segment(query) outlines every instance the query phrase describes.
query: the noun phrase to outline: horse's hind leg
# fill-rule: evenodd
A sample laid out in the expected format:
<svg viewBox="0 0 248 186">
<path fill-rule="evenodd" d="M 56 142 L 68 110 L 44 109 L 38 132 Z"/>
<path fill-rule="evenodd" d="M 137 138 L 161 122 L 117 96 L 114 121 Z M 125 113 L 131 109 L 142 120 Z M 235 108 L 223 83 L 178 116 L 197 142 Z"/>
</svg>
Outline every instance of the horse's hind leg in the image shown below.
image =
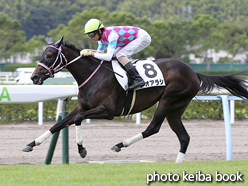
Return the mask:
<svg viewBox="0 0 248 186">
<path fill-rule="evenodd" d="M 171 128 L 175 132 L 179 139 L 181 147 L 176 163 L 180 163 L 182 162 L 189 143 L 189 136 L 186 131 L 181 121 L 181 117 L 186 108 L 188 104 L 187 102 L 182 106 L 177 107 L 179 106 L 176 105 L 181 104 L 179 100 L 171 98 L 172 99 L 162 100 L 160 101 L 152 121 L 145 131 L 130 138 L 114 146 L 111 150 L 117 152 L 121 151 L 122 146 L 123 147 L 127 147 L 132 144 L 144 138 L 146 138 L 154 134 L 158 133 L 163 122 L 165 117 L 166 116 Z"/>
<path fill-rule="evenodd" d="M 169 124 L 171 128 L 176 134 L 179 140 L 180 144 L 180 150 L 177 157 L 176 162 L 176 163 L 180 163 L 183 162 L 186 151 L 190 140 L 190 138 L 181 120 L 181 117 L 187 106 L 188 105 L 181 107 L 180 107 L 174 110 L 166 117 Z"/>
<path fill-rule="evenodd" d="M 167 105 L 165 100 L 161 100 L 159 103 L 153 118 L 151 122 L 144 132 L 138 134 L 128 139 L 127 139 L 111 148 L 113 151 L 117 152 L 121 151 L 122 146 L 123 147 L 127 147 L 134 143 L 139 141 L 144 138 L 146 138 L 154 134 L 158 133 L 166 115 L 173 109 L 169 106 L 170 104 Z"/>
</svg>

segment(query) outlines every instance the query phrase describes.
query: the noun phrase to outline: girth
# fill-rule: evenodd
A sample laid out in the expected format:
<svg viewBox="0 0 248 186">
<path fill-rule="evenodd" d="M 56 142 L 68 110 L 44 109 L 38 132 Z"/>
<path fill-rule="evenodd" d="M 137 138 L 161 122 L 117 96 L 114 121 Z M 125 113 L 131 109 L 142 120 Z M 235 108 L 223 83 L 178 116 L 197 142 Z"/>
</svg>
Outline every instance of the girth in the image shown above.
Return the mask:
<svg viewBox="0 0 248 186">
<path fill-rule="evenodd" d="M 126 91 L 126 98 L 125 105 L 120 116 L 124 116 L 129 115 L 130 111 L 131 112 L 135 102 L 136 98 L 136 90 L 132 90 L 130 91 Z"/>
</svg>

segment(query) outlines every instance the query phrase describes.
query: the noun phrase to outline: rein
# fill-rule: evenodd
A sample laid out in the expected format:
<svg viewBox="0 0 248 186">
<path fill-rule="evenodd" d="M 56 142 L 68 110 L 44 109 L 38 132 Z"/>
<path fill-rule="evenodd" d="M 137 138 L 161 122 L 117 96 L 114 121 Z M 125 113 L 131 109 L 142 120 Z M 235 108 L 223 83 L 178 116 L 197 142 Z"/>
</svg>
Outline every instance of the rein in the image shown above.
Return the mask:
<svg viewBox="0 0 248 186">
<path fill-rule="evenodd" d="M 103 61 L 104 60 L 102 60 L 92 74 L 79 86 L 78 87 L 79 89 L 85 85 L 93 76 L 98 70 L 102 65 Z"/>
<path fill-rule="evenodd" d="M 58 54 L 55 61 L 53 63 L 50 67 L 40 62 L 38 62 L 38 66 L 39 65 L 43 67 L 47 70 L 48 70 L 48 74 L 50 77 L 54 77 L 54 73 L 60 71 L 65 68 L 69 65 L 81 58 L 82 56 L 80 55 L 68 63 L 68 62 L 65 56 L 62 52 L 62 48 L 61 46 L 58 48 L 54 46 L 50 45 L 47 47 L 51 47 L 57 50 L 58 50 Z M 95 74 L 101 66 L 103 62 L 103 60 L 102 60 L 92 74 L 77 88 L 79 88 L 83 87 Z M 59 65 L 55 66 L 57 62 L 60 59 Z M 63 58 L 66 64 L 64 65 L 63 62 Z M 61 66 L 62 64 L 63 66 Z"/>
<path fill-rule="evenodd" d="M 103 65 L 100 66 L 102 66 L 115 74 L 123 78 L 124 77 L 120 74 L 107 67 Z M 94 61 L 98 63 L 99 63 L 95 58 L 91 56 L 91 57 L 93 60 Z"/>
<path fill-rule="evenodd" d="M 68 63 L 68 62 L 65 56 L 62 52 L 62 48 L 61 46 L 58 48 L 52 45 L 50 45 L 46 48 L 51 47 L 57 50 L 58 50 L 58 54 L 56 58 L 56 59 L 53 64 L 49 67 L 43 63 L 39 62 L 38 61 L 38 65 L 42 66 L 43 67 L 47 70 L 48 70 L 48 75 L 53 78 L 55 73 L 60 71 L 65 68 L 69 65 L 76 61 L 82 57 L 82 55 L 80 55 Z M 77 87 L 79 88 L 83 87 L 95 74 L 101 66 L 105 67 L 107 69 L 123 78 L 123 76 L 115 72 L 111 69 L 103 65 L 103 59 L 100 63 L 94 58 L 92 56 L 93 61 L 97 62 L 99 64 L 92 74 L 79 86 Z M 60 61 L 57 66 L 55 66 L 57 62 L 60 58 Z M 66 64 L 63 64 L 63 58 L 64 60 Z M 64 66 L 61 66 L 62 65 Z"/>
</svg>

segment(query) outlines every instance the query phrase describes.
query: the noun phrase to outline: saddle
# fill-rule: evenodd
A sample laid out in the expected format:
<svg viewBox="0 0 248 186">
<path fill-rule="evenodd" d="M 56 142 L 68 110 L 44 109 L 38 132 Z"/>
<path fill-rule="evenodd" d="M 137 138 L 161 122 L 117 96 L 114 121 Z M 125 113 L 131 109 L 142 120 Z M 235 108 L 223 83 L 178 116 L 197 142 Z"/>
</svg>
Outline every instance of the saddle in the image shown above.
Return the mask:
<svg viewBox="0 0 248 186">
<path fill-rule="evenodd" d="M 166 86 L 163 75 L 160 69 L 155 62 L 154 62 L 150 60 L 134 60 L 133 63 L 140 75 L 142 77 L 146 84 L 142 87 L 139 87 L 134 90 L 138 90 L 146 88 L 149 88 L 157 86 Z M 126 91 L 128 87 L 128 79 L 126 74 L 126 70 L 124 68 L 118 61 L 114 59 L 111 61 L 113 70 L 118 73 L 117 74 L 115 74 L 115 76 L 117 80 L 124 90 Z"/>
<path fill-rule="evenodd" d="M 139 90 L 146 88 L 149 88 L 157 86 L 166 86 L 165 83 L 163 75 L 157 64 L 150 60 L 135 60 L 132 62 L 133 64 L 136 68 L 140 75 L 143 79 L 145 81 L 145 85 L 143 87 L 139 87 L 134 90 L 128 91 L 127 92 L 128 84 L 128 78 L 126 73 L 127 73 L 123 66 L 119 63 L 117 59 L 114 59 L 110 62 L 112 63 L 112 67 L 115 73 L 115 76 L 117 80 L 122 87 L 126 92 L 126 99 L 125 106 L 120 116 L 124 116 L 129 114 L 131 112 L 135 102 L 136 96 L 136 91 Z"/>
</svg>

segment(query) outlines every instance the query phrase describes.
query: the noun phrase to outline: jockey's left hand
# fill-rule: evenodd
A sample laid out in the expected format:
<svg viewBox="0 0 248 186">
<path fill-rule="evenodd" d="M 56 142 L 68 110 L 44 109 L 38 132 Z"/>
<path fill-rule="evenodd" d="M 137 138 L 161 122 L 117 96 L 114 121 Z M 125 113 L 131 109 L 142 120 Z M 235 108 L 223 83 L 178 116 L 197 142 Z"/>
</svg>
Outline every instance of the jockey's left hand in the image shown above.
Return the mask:
<svg viewBox="0 0 248 186">
<path fill-rule="evenodd" d="M 80 51 L 80 55 L 85 57 L 86 56 L 91 56 L 92 52 L 92 51 L 88 49 L 85 49 Z"/>
</svg>

